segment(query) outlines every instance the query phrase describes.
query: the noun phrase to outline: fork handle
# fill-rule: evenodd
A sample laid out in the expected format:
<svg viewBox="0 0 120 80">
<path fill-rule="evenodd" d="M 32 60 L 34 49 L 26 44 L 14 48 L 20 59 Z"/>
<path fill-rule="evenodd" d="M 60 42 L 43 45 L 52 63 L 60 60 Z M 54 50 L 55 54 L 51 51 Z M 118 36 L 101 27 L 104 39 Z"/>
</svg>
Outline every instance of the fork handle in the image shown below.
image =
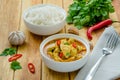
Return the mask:
<svg viewBox="0 0 120 80">
<path fill-rule="evenodd" d="M 84 80 L 91 80 L 96 72 L 102 60 L 106 54 L 103 54 L 98 60 L 95 64 L 91 69 L 87 75 Z"/>
</svg>

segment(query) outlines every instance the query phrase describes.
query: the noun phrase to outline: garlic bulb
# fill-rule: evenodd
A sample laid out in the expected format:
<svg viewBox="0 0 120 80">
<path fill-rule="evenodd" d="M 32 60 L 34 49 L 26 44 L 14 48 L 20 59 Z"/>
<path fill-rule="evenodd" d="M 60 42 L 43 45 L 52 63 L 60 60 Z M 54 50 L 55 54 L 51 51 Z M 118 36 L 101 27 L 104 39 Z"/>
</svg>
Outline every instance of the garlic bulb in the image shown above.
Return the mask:
<svg viewBox="0 0 120 80">
<path fill-rule="evenodd" d="M 25 36 L 24 32 L 20 31 L 14 31 L 10 33 L 8 38 L 9 42 L 13 45 L 22 45 L 25 41 Z"/>
</svg>

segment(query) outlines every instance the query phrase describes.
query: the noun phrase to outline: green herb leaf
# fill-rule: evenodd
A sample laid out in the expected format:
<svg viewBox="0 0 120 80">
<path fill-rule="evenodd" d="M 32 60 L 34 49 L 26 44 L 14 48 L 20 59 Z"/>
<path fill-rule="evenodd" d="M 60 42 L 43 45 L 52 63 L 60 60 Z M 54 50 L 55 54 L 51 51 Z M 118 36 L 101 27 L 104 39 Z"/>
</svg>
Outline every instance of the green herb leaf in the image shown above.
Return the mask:
<svg viewBox="0 0 120 80">
<path fill-rule="evenodd" d="M 70 53 L 68 51 L 66 54 L 66 57 L 69 57 L 70 55 Z"/>
<path fill-rule="evenodd" d="M 17 61 L 13 61 L 11 64 L 11 69 L 15 70 L 14 71 L 19 69 L 23 69 L 22 68 L 19 62 Z"/>
<path fill-rule="evenodd" d="M 71 16 L 67 16 L 66 21 L 68 22 L 66 23 L 70 23 L 69 24 L 73 22 L 73 20 Z"/>
<path fill-rule="evenodd" d="M 16 49 L 12 48 L 6 48 L 0 55 L 1 56 L 3 56 L 12 55 L 16 53 Z"/>
<path fill-rule="evenodd" d="M 82 29 L 84 27 L 80 25 L 76 25 L 76 26 L 78 29 Z"/>
<path fill-rule="evenodd" d="M 66 19 L 67 23 L 73 23 L 74 25 L 75 26 L 79 29 L 84 28 L 82 27 L 88 26 L 88 27 L 93 25 L 99 22 L 109 18 L 109 13 L 115 12 L 114 11 L 114 9 L 112 5 L 112 0 L 73 0 L 73 3 L 69 6 L 68 15 Z"/>
<path fill-rule="evenodd" d="M 69 43 L 67 42 L 65 42 L 64 45 L 69 45 Z"/>
</svg>

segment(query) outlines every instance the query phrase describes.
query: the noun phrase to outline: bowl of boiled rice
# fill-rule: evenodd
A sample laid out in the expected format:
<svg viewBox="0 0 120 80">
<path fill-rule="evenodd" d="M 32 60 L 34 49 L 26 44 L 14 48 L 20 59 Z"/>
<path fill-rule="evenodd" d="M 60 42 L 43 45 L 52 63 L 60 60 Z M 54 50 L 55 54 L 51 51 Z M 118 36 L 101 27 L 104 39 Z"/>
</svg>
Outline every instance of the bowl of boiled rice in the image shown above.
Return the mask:
<svg viewBox="0 0 120 80">
<path fill-rule="evenodd" d="M 36 5 L 31 7 L 24 11 L 23 15 L 23 19 L 26 25 L 26 26 L 30 32 L 31 32 L 38 35 L 51 35 L 60 31 L 65 26 L 66 12 L 64 9 L 58 6 L 49 4 L 38 4 L 40 5 Z"/>
</svg>

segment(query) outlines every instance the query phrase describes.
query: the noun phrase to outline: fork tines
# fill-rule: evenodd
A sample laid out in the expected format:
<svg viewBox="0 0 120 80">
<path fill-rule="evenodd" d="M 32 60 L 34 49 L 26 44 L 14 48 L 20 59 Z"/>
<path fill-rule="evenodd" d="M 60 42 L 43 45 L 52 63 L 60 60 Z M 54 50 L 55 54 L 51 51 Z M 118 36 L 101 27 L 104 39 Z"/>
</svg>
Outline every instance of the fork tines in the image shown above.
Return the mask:
<svg viewBox="0 0 120 80">
<path fill-rule="evenodd" d="M 118 33 L 114 31 L 112 31 L 106 42 L 105 48 L 106 47 L 107 47 L 113 50 L 117 44 L 119 37 Z"/>
</svg>

